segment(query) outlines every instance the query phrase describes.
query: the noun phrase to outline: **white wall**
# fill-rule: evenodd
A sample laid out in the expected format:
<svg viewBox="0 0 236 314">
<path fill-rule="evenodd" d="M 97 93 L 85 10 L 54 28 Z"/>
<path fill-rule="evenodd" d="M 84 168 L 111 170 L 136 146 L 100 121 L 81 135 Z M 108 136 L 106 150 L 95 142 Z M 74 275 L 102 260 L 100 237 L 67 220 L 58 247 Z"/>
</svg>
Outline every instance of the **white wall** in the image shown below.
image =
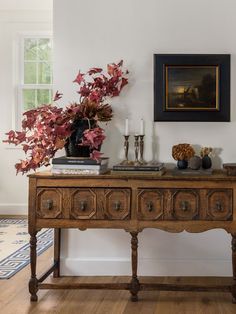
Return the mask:
<svg viewBox="0 0 236 314">
<path fill-rule="evenodd" d="M 114 118 L 107 128 L 107 138 L 103 148 L 104 153 L 111 157 L 112 163 L 116 163 L 123 156 L 121 135 L 124 129 L 124 119 L 128 116 L 132 122 L 133 133 L 139 126 L 138 120 L 143 117 L 146 123 L 146 143 L 145 156 L 147 160 L 152 158 L 152 147 L 156 146 L 156 156 L 160 161 L 172 162 L 171 151 L 172 144 L 187 142 L 192 144 L 209 145 L 223 150 L 214 162 L 214 166 L 220 167 L 222 162 L 233 162 L 236 158 L 235 139 L 236 121 L 236 112 L 235 108 L 236 92 L 234 88 L 236 72 L 236 43 L 235 39 L 236 23 L 235 15 L 236 7 L 236 0 L 178 0 L 139 0 L 106 0 L 94 1 L 70 0 L 57 0 L 54 5 L 55 65 L 55 85 L 64 95 L 64 103 L 76 99 L 75 87 L 72 82 L 79 68 L 83 71 L 92 66 L 104 67 L 108 62 L 117 61 L 123 58 L 130 71 L 130 84 L 122 95 L 113 101 Z M 231 95 L 232 123 L 155 123 L 155 140 L 156 145 L 152 145 L 153 97 L 153 53 L 232 53 L 232 91 Z M 223 231 L 218 230 L 199 234 L 170 234 L 156 230 L 145 230 L 140 236 L 139 270 L 140 274 L 185 275 L 224 275 L 231 274 L 230 253 L 230 237 Z M 68 274 L 130 274 L 129 260 L 130 256 L 129 235 L 123 231 L 107 230 L 89 230 L 85 232 L 76 230 L 63 233 L 63 273 Z"/>
<path fill-rule="evenodd" d="M 15 118 L 14 114 L 15 110 L 16 102 L 17 74 L 18 66 L 17 62 L 19 37 L 20 33 L 39 32 L 52 32 L 52 0 L 47 1 L 47 6 L 46 1 L 36 0 L 13 1 L 8 0 L 6 1 L 0 0 L 0 37 L 1 41 L 0 50 L 0 106 L 1 110 L 0 119 L 0 154 L 1 158 L 0 169 L 1 176 L 0 179 L 0 214 L 27 214 L 27 208 L 28 188 L 27 183 L 28 181 L 26 176 L 16 175 L 14 165 L 19 159 L 24 157 L 23 153 L 18 149 L 9 149 L 8 145 L 1 142 L 5 137 L 4 133 L 14 128 Z M 34 6 L 31 5 L 33 1 Z"/>
</svg>

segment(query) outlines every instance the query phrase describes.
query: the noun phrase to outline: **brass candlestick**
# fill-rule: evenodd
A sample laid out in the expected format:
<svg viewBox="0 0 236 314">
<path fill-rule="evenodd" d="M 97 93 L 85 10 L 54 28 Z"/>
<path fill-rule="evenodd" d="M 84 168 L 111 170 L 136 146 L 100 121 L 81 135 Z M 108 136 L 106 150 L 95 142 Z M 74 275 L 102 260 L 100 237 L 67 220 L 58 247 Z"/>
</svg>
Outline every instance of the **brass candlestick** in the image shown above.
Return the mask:
<svg viewBox="0 0 236 314">
<path fill-rule="evenodd" d="M 129 135 L 124 135 L 124 140 L 125 138 L 124 143 L 124 147 L 125 159 L 120 163 L 123 165 L 128 165 L 130 163 L 128 158 L 129 144 Z"/>
<path fill-rule="evenodd" d="M 134 164 L 135 166 L 139 166 L 140 164 L 138 157 L 139 157 L 139 135 L 134 135 L 135 143 L 134 141 L 135 155 L 135 159 Z"/>
<path fill-rule="evenodd" d="M 139 142 L 140 156 L 139 163 L 143 165 L 147 163 L 146 162 L 143 157 L 144 149 L 144 135 L 139 135 L 140 140 Z"/>
</svg>

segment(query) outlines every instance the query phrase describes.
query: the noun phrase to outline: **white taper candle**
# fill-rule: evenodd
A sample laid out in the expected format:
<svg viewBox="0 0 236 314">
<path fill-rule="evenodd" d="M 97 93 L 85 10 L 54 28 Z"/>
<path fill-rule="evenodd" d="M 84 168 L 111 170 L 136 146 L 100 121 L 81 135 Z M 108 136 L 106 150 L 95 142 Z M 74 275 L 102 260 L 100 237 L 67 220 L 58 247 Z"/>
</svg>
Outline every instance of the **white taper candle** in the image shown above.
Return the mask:
<svg viewBox="0 0 236 314">
<path fill-rule="evenodd" d="M 142 118 L 140 121 L 140 135 L 144 135 L 144 121 Z"/>
<path fill-rule="evenodd" d="M 125 120 L 125 134 L 126 136 L 129 135 L 129 121 L 127 117 Z"/>
</svg>

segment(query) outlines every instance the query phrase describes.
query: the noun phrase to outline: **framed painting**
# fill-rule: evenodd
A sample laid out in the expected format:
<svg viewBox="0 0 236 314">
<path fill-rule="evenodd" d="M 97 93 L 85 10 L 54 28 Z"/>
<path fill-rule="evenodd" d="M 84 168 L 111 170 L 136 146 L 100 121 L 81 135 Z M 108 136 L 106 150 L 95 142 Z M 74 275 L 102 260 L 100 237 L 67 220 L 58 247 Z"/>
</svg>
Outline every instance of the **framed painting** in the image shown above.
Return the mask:
<svg viewBox="0 0 236 314">
<path fill-rule="evenodd" d="M 230 121 L 230 55 L 228 54 L 176 54 L 154 54 L 154 121 Z"/>
</svg>

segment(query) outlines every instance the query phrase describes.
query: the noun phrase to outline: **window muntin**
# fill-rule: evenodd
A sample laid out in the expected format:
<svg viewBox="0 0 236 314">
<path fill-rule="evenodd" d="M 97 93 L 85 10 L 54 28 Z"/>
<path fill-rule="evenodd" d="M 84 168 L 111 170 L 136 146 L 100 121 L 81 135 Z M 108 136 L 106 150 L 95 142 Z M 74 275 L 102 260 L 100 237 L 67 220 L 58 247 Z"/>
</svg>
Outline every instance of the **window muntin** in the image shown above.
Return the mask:
<svg viewBox="0 0 236 314">
<path fill-rule="evenodd" d="M 21 104 L 22 112 L 31 109 L 38 107 L 41 104 L 46 104 L 51 102 L 52 96 L 52 39 L 49 37 L 37 37 L 32 36 L 28 37 L 23 37 L 23 52 L 21 78 Z"/>
</svg>

